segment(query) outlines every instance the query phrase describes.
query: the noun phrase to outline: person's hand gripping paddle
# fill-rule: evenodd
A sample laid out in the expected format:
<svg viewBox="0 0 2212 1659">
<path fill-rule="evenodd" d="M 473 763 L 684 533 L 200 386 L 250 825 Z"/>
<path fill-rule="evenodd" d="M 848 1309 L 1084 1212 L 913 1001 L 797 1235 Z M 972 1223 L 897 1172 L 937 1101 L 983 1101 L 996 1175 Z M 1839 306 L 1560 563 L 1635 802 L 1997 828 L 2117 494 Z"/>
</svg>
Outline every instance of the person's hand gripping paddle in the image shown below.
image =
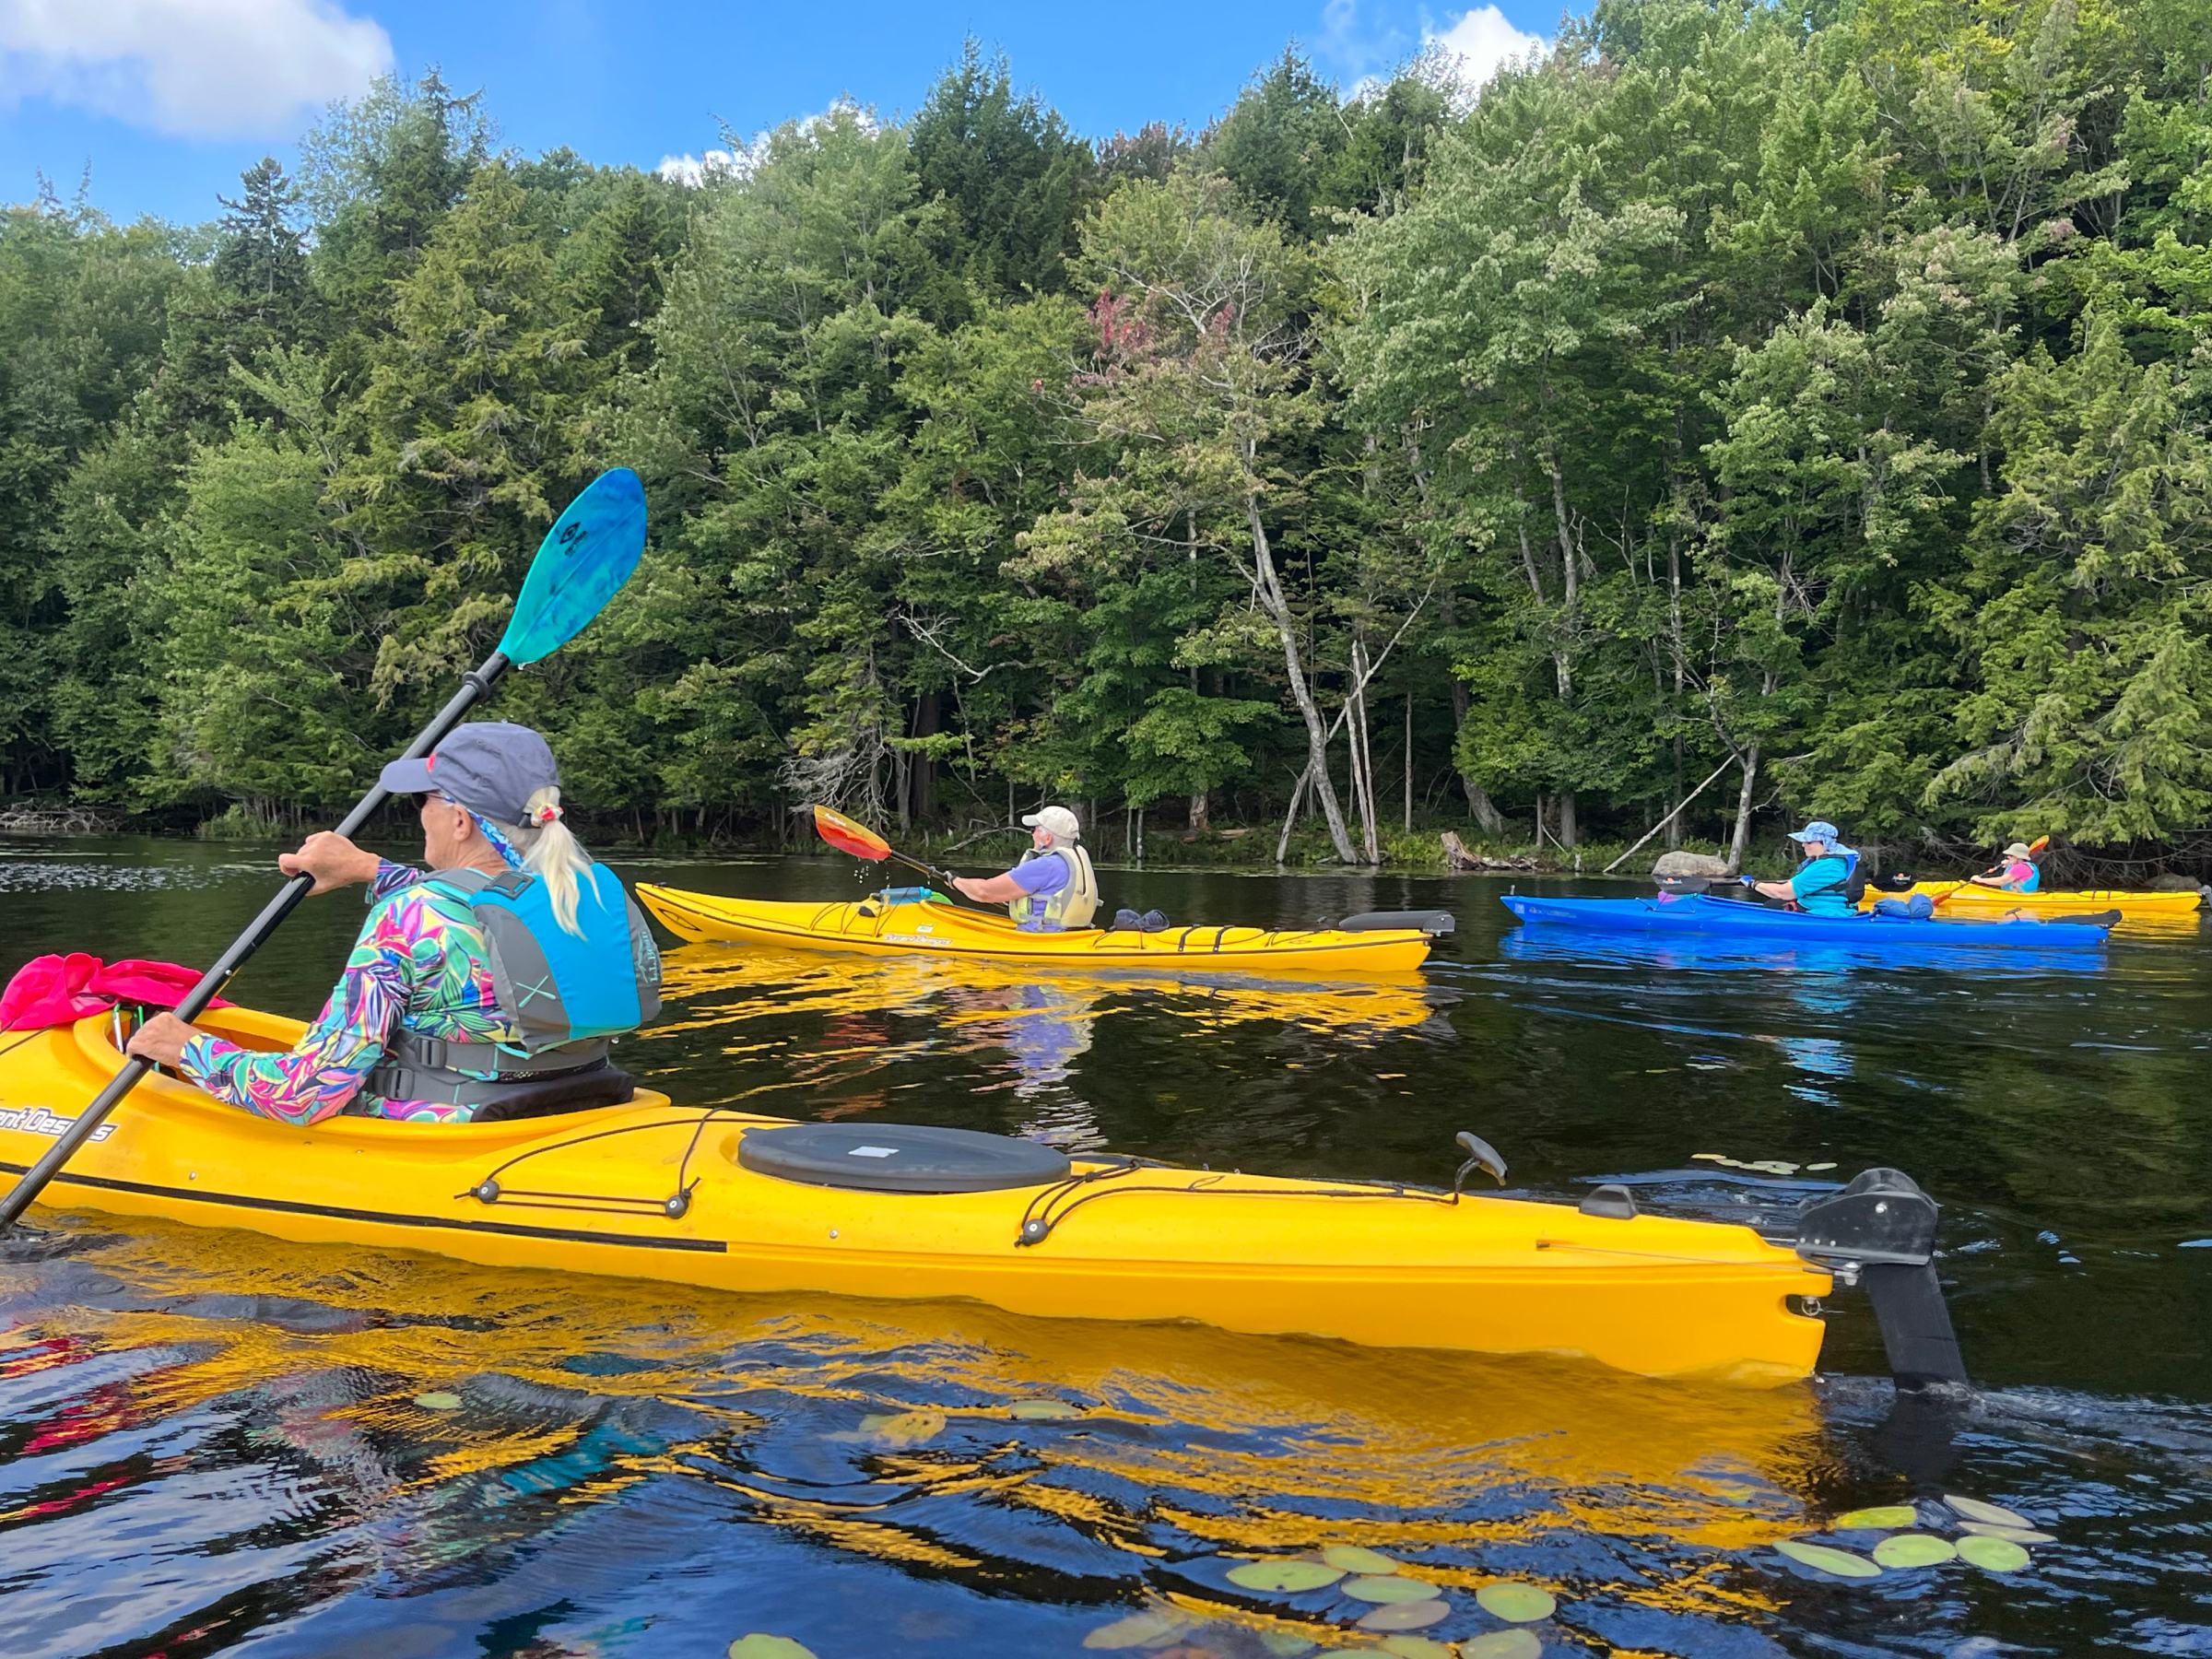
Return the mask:
<svg viewBox="0 0 2212 1659">
<path fill-rule="evenodd" d="M 418 759 L 429 754 L 489 692 L 510 666 L 540 661 L 569 641 L 594 619 L 634 571 L 645 546 L 646 507 L 641 480 L 627 467 L 601 473 L 570 505 L 542 540 L 498 649 L 465 677 L 462 687 L 400 758 Z M 0 1230 L 11 1225 L 150 1069 L 151 1062 L 134 1056 L 0 1202 Z M 304 872 L 292 877 L 179 1004 L 175 1013 L 186 1022 L 198 1016 L 307 894 L 315 878 Z M 337 828 L 337 834 L 351 840 L 389 797 L 381 785 L 371 789 Z"/>
</svg>

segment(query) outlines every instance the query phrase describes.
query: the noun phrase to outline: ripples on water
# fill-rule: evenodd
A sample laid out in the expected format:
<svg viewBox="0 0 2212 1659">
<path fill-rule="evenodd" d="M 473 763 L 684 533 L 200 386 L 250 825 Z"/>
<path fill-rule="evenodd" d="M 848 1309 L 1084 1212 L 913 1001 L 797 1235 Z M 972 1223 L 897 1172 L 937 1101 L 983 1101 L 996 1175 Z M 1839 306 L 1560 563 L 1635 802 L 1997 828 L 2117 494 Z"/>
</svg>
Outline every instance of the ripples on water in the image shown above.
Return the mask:
<svg viewBox="0 0 2212 1659">
<path fill-rule="evenodd" d="M 1230 880 L 1152 875 L 1111 879 L 1176 913 L 1270 923 L 1396 904 L 1454 904 L 1465 931 L 1423 981 L 1347 987 L 1023 974 L 690 947 L 670 955 L 670 1015 L 627 1062 L 682 1096 L 811 1117 L 874 1113 L 1278 1171 L 1448 1178 L 1453 1128 L 1475 1127 L 1502 1147 L 1520 1189 L 1572 1199 L 1594 1180 L 1632 1180 L 1646 1205 L 1759 1220 L 1870 1161 L 1897 1161 L 1946 1200 L 1946 1268 L 1971 1362 L 1995 1385 L 1949 1414 L 1897 1413 L 1862 1306 L 1839 1298 L 1828 1375 L 1809 1386 L 1755 1392 L 1650 1384 L 1586 1368 L 1013 1317 L 984 1309 L 703 1296 L 78 1216 L 0 1246 L 0 1604 L 8 1653 L 716 1654 L 747 1630 L 785 1633 L 822 1654 L 1067 1653 L 1134 1610 L 1181 1609 L 1158 1652 L 1237 1656 L 1344 1643 L 1361 1603 L 1237 1591 L 1221 1559 L 1352 1543 L 1387 1551 L 1443 1589 L 1451 1613 L 1422 1636 L 1461 1643 L 1501 1629 L 1473 1593 L 1507 1577 L 1555 1594 L 1545 1652 L 1700 1654 L 2212 1653 L 2203 1597 L 2212 1520 L 2212 1415 L 2206 1412 L 2207 1214 L 2200 1064 L 2212 991 L 2194 937 L 2148 939 L 2086 974 L 2074 963 L 1986 971 L 1581 952 L 1498 928 L 1484 884 Z M 263 895 L 233 853 L 175 848 L 120 860 L 114 885 L 30 882 L 0 849 L 7 968 L 41 947 L 202 957 Z M 1849 1509 L 1949 1491 L 2008 1503 L 2057 1537 L 2011 1578 L 1956 1564 L 1844 1583 L 1777 1555 Z M 359 911 L 313 907 L 241 994 L 311 1013 Z M 723 891 L 845 890 L 829 865 L 656 871 Z M 1800 1165 L 1787 1177 L 1715 1166 L 1698 1153 Z"/>
</svg>

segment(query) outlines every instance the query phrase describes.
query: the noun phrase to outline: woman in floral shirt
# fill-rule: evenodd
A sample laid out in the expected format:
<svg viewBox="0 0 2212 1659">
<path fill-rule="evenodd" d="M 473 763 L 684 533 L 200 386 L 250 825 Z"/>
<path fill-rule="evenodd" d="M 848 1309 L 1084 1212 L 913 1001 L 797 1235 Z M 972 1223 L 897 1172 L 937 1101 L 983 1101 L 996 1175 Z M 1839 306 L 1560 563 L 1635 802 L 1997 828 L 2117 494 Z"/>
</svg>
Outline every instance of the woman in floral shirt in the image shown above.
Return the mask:
<svg viewBox="0 0 2212 1659">
<path fill-rule="evenodd" d="M 362 1091 L 363 1082 L 383 1060 L 394 1028 L 441 1041 L 519 1044 L 523 1036 L 499 1008 L 485 938 L 466 900 L 423 882 L 422 872 L 380 859 L 335 833 L 324 832 L 277 860 L 285 875 L 311 874 L 315 894 L 366 881 L 371 908 L 333 995 L 296 1047 L 281 1054 L 248 1050 L 163 1013 L 135 1033 L 127 1051 L 171 1066 L 218 1099 L 269 1118 L 304 1126 L 341 1112 L 401 1120 L 467 1122 L 476 1109 L 429 1100 L 389 1100 Z M 426 862 L 433 870 L 477 869 L 495 876 L 512 868 L 557 869 L 582 859 L 559 818 L 558 775 L 543 738 L 524 727 L 482 722 L 457 729 L 429 761 L 397 762 L 386 770 L 386 788 L 435 785 L 418 797 Z"/>
</svg>

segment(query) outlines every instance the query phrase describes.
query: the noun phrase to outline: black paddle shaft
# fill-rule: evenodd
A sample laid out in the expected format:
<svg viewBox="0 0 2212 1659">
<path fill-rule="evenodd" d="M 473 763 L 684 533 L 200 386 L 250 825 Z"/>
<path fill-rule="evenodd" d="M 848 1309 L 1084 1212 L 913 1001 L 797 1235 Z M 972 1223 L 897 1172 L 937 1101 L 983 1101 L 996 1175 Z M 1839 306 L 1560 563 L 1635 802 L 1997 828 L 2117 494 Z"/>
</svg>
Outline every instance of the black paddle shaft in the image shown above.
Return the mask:
<svg viewBox="0 0 2212 1659">
<path fill-rule="evenodd" d="M 134 1056 L 0 1201 L 0 1230 L 11 1226 L 110 1113 L 152 1068 L 151 1062 Z M 187 1022 L 199 1015 L 313 887 L 313 877 L 303 873 L 290 877 L 253 922 L 177 1006 L 176 1014 Z M 476 705 L 484 700 L 511 664 L 505 654 L 496 651 L 465 677 L 462 688 L 400 758 L 416 759 L 430 753 Z M 336 833 L 350 840 L 390 797 L 381 783 L 371 790 L 339 825 Z"/>
</svg>

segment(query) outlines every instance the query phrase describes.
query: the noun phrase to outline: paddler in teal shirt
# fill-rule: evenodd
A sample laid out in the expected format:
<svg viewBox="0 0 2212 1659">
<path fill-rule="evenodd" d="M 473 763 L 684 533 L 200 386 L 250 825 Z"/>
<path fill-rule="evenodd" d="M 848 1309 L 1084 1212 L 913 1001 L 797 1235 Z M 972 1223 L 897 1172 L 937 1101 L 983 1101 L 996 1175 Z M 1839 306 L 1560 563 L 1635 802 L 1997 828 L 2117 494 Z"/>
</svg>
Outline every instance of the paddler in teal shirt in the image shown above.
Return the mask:
<svg viewBox="0 0 2212 1659">
<path fill-rule="evenodd" d="M 1824 820 L 1814 820 L 1789 837 L 1800 845 L 1805 862 L 1788 881 L 1760 882 L 1749 877 L 1740 878 L 1761 897 L 1792 903 L 1808 914 L 1841 918 L 1855 914 L 1856 903 L 1848 890 L 1858 861 L 1858 853 L 1841 844 L 1835 826 Z"/>
</svg>

